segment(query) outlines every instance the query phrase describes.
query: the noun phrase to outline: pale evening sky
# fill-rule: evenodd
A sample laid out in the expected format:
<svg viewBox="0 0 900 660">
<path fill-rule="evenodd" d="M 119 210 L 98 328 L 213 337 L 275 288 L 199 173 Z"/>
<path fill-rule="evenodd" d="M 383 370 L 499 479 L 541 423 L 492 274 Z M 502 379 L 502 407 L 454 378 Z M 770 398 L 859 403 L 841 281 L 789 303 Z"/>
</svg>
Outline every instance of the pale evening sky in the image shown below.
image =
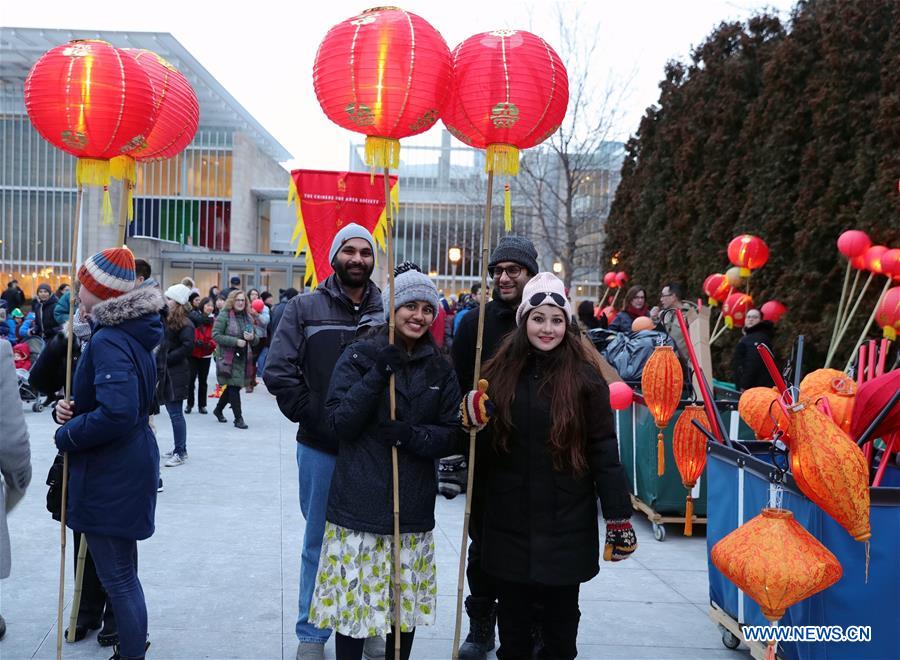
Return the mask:
<svg viewBox="0 0 900 660">
<path fill-rule="evenodd" d="M 149 3 L 126 3 L 95 0 L 43 0 L 39 2 L 14 2 L 6 0 L 0 18 L 5 26 L 22 27 L 171 32 L 269 132 L 295 156 L 290 167 L 345 169 L 350 133 L 329 122 L 320 110 L 313 91 L 311 73 L 317 45 L 332 25 L 378 3 L 341 0 L 310 2 L 259 0 L 252 2 L 215 2 L 180 0 L 155 0 Z M 566 13 L 581 5 L 581 25 L 597 33 L 596 80 L 602 86 L 610 78 L 630 81 L 617 137 L 623 139 L 635 131 L 646 107 L 656 102 L 666 60 L 683 59 L 722 20 L 745 19 L 764 6 L 786 18 L 794 2 L 786 0 L 694 0 L 632 0 L 627 2 L 559 0 Z M 450 0 L 408 0 L 400 6 L 425 18 L 442 33 L 450 48 L 474 33 L 504 28 L 530 29 L 558 48 L 553 19 L 557 0 Z"/>
</svg>

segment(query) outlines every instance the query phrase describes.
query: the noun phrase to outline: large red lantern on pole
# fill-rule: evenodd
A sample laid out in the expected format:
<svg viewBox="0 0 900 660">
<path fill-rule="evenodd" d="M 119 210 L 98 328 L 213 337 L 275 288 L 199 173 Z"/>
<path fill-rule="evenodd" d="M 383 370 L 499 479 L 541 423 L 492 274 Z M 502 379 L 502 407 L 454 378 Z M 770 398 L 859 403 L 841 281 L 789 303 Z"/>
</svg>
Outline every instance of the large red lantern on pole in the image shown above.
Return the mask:
<svg viewBox="0 0 900 660">
<path fill-rule="evenodd" d="M 110 179 L 110 160 L 142 146 L 153 129 L 157 114 L 153 101 L 153 89 L 149 76 L 131 56 L 102 40 L 76 40 L 49 50 L 39 58 L 30 71 L 24 85 L 25 106 L 32 123 L 40 134 L 55 146 L 79 159 L 76 168 L 76 182 L 80 185 L 99 185 L 104 187 L 103 220 L 111 219 L 112 211 L 108 190 Z"/>
<path fill-rule="evenodd" d="M 424 132 L 434 125 L 442 113 L 452 89 L 452 66 L 449 49 L 440 33 L 426 21 L 417 15 L 395 7 L 377 7 L 332 26 L 319 46 L 313 68 L 313 83 L 316 96 L 327 117 L 343 128 L 366 135 L 366 163 L 372 168 L 397 168 L 399 164 L 399 139 Z"/>
<path fill-rule="evenodd" d="M 682 479 L 683 485 L 688 491 L 686 501 L 684 535 L 692 536 L 693 503 L 691 491 L 700 477 L 705 467 L 707 458 L 706 450 L 707 440 L 705 435 L 691 423 L 696 420 L 709 430 L 710 425 L 703 406 L 693 404 L 685 407 L 675 425 L 673 435 L 673 451 L 677 467 Z"/>
<path fill-rule="evenodd" d="M 745 234 L 732 239 L 727 248 L 728 258 L 733 265 L 740 267 L 742 277 L 750 277 L 751 271 L 762 267 L 767 262 L 769 255 L 769 250 L 766 244 L 761 238 L 749 234 Z"/>
<path fill-rule="evenodd" d="M 657 346 L 645 365 L 642 375 L 642 394 L 658 429 L 657 448 L 658 475 L 664 474 L 665 467 L 663 431 L 676 411 L 683 389 L 683 374 L 681 364 L 671 346 Z"/>
<path fill-rule="evenodd" d="M 560 57 L 548 43 L 530 32 L 504 29 L 474 35 L 461 43 L 453 50 L 454 92 L 442 117 L 450 133 L 469 146 L 486 149 L 486 172 L 516 176 L 519 169 L 519 151 L 535 146 L 550 137 L 559 127 L 565 115 L 568 102 L 568 75 Z M 508 184 L 505 189 L 504 217 L 506 230 L 511 231 L 511 204 Z"/>
</svg>

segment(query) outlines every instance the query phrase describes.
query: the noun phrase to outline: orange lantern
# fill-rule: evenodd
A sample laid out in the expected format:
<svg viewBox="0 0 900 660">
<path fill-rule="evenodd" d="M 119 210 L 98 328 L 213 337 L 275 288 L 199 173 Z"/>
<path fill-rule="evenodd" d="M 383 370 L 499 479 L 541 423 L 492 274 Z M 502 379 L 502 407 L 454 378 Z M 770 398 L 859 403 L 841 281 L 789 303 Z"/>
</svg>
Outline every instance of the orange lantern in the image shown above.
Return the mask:
<svg viewBox="0 0 900 660">
<path fill-rule="evenodd" d="M 370 167 L 395 168 L 399 166 L 400 138 L 422 133 L 434 125 L 443 111 L 451 93 L 453 77 L 449 48 L 438 31 L 418 15 L 393 7 L 377 7 L 332 26 L 319 46 L 314 62 L 313 79 L 315 94 L 326 116 L 339 126 L 366 135 L 365 160 Z"/>
<path fill-rule="evenodd" d="M 784 509 L 764 508 L 761 513 L 723 538 L 714 545 L 710 553 L 711 560 L 718 570 L 759 605 L 764 616 L 773 623 L 783 616 L 787 608 L 831 586 L 841 579 L 843 573 L 841 563 L 828 549 L 797 522 L 790 511 Z M 774 641 L 769 649 L 770 657 L 774 657 Z"/>
<path fill-rule="evenodd" d="M 789 433 L 791 437 L 790 458 L 792 474 L 803 493 L 845 528 L 856 541 L 867 541 L 871 536 L 870 516 L 869 473 L 868 466 L 862 451 L 832 419 L 813 406 L 800 403 L 791 407 L 789 418 Z"/>
<path fill-rule="evenodd" d="M 663 439 L 663 431 L 675 413 L 680 400 L 684 383 L 682 366 L 671 346 L 657 346 L 644 367 L 641 383 L 643 397 L 659 430 L 657 440 L 658 475 L 663 475 L 665 470 L 665 457 Z"/>
<path fill-rule="evenodd" d="M 741 395 L 738 405 L 739 415 L 754 432 L 758 440 L 771 440 L 777 428 L 785 431 L 788 427 L 788 419 L 780 404 L 781 395 L 776 388 L 756 387 L 745 390 Z"/>
<path fill-rule="evenodd" d="M 732 293 L 726 300 L 723 306 L 723 313 L 726 327 L 730 329 L 737 327 L 740 328 L 744 327 L 747 312 L 752 308 L 753 302 L 752 297 L 744 293 Z"/>
<path fill-rule="evenodd" d="M 708 296 L 708 302 L 709 306 L 713 307 L 725 301 L 733 287 L 724 274 L 716 273 L 708 276 L 705 280 L 702 287 L 703 292 Z"/>
<path fill-rule="evenodd" d="M 875 320 L 879 326 L 883 329 L 883 336 L 891 341 L 895 340 L 900 332 L 900 287 L 895 287 L 888 290 L 882 299 L 876 311 Z"/>
<path fill-rule="evenodd" d="M 769 250 L 766 244 L 761 238 L 749 234 L 745 234 L 732 239 L 727 248 L 727 253 L 731 263 L 740 268 L 741 277 L 749 277 L 752 271 L 764 266 L 769 257 Z"/>
<path fill-rule="evenodd" d="M 857 386 L 855 382 L 843 372 L 833 369 L 819 369 L 806 375 L 801 382 L 800 387 L 801 398 L 812 403 L 823 397 L 827 400 L 831 417 L 845 433 L 849 434 Z"/>
<path fill-rule="evenodd" d="M 647 316 L 639 316 L 633 320 L 631 328 L 631 332 L 636 332 L 650 330 L 654 329 L 655 325 L 651 318 Z"/>
<path fill-rule="evenodd" d="M 693 503 L 691 495 L 691 491 L 704 470 L 707 459 L 706 449 L 707 439 L 705 435 L 692 424 L 692 420 L 696 420 L 709 430 L 710 426 L 704 407 L 699 405 L 691 404 L 684 409 L 675 424 L 673 436 L 673 451 L 677 467 L 682 479 L 683 484 L 688 491 L 686 502 L 684 535 L 692 536 Z"/>
</svg>

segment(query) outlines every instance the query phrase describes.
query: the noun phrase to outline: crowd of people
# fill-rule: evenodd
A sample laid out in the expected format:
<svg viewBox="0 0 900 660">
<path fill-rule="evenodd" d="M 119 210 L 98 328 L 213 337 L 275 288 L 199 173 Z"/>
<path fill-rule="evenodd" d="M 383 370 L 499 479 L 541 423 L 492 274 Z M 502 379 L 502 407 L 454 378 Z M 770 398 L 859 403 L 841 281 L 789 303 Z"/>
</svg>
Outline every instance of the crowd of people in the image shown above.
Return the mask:
<svg viewBox="0 0 900 660">
<path fill-rule="evenodd" d="M 665 309 L 697 313 L 675 282 L 662 287 L 659 306 L 649 307 L 645 288 L 631 286 L 612 323 L 587 300 L 574 309 L 564 285 L 553 273 L 539 272 L 537 250 L 525 237 L 504 236 L 489 258 L 490 289 L 443 297 L 430 278 L 409 261 L 395 268 L 393 299 L 372 282 L 376 242 L 365 228 L 349 223 L 336 234 L 329 256 L 334 273 L 310 293 L 245 291 L 236 277 L 225 292 L 213 287 L 204 296 L 188 277 L 165 288 L 153 278 L 149 264 L 122 247 L 102 251 L 81 264 L 76 293 L 41 285 L 24 324 L 24 294 L 13 281 L 3 295 L 12 341 L 0 343 L 11 366 L 28 370 L 30 385 L 54 400 L 57 449 L 70 455 L 67 521 L 78 543 L 87 542 L 82 603 L 74 634 L 76 641 L 99 629 L 98 643 L 115 646 L 115 658 L 143 658 L 147 645 L 147 611 L 137 569 L 137 542 L 154 534 L 156 495 L 162 490 L 159 466 L 176 467 L 188 462 L 188 414 L 208 414 L 208 397 L 218 398 L 212 414 L 222 424 L 229 406 L 236 429 L 247 429 L 241 397 L 262 379 L 284 416 L 297 425 L 297 463 L 300 507 L 305 523 L 298 594 L 297 660 L 324 658 L 324 644 L 334 633 L 338 660 L 394 657 L 394 600 L 400 599 L 400 658 L 410 658 L 417 627 L 435 623 L 437 588 L 433 532 L 436 495 L 477 434 L 478 469 L 472 493 L 467 570 L 469 631 L 457 653 L 462 660 L 484 659 L 499 638 L 501 658 L 575 658 L 577 651 L 579 585 L 596 576 L 601 560 L 626 560 L 636 548 L 627 480 L 619 458 L 608 384 L 611 373 L 585 332 L 607 326 L 628 338 L 643 330 L 666 333 L 684 360 L 686 339 Z M 2 433 L 0 459 L 8 493 L 23 491 L 28 481 L 21 454 L 23 421 L 13 420 L 21 432 Z M 394 591 L 392 451 L 399 458 L 400 593 Z M 175 438 L 171 450 L 160 456 L 154 418 L 165 407 Z M 751 311 L 744 343 L 770 340 L 771 326 Z M 71 334 L 76 365 L 71 401 L 64 398 L 67 343 Z M 37 335 L 45 343 L 34 361 L 19 339 Z M 748 383 L 759 377 L 744 350 L 740 372 Z M 19 449 L 11 468 L 6 467 L 5 437 Z M 0 578 L 4 568 L 4 523 L 0 518 Z M 480 350 L 482 381 L 476 381 L 476 353 Z M 213 368 L 218 387 L 210 395 L 208 379 Z M 602 540 L 597 514 L 606 520 Z M 483 337 L 477 336 L 483 308 Z"/>
</svg>

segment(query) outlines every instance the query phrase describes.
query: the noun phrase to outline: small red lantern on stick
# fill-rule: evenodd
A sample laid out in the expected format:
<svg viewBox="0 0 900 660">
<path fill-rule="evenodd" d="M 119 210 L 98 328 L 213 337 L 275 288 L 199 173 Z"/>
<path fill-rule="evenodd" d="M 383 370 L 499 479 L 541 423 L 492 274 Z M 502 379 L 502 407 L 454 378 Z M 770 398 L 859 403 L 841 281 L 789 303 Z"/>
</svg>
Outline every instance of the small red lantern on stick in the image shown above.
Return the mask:
<svg viewBox="0 0 900 660">
<path fill-rule="evenodd" d="M 684 487 L 688 490 L 686 501 L 684 535 L 692 536 L 693 503 L 691 492 L 701 475 L 705 467 L 707 458 L 706 450 L 707 440 L 705 435 L 693 425 L 691 421 L 696 420 L 709 430 L 710 426 L 703 406 L 692 404 L 685 407 L 675 425 L 673 435 L 673 451 L 677 467 L 682 479 Z"/>
<path fill-rule="evenodd" d="M 723 306 L 723 311 L 726 327 L 729 329 L 736 328 L 742 328 L 745 322 L 747 312 L 752 308 L 753 300 L 751 296 L 743 293 L 732 293 L 726 300 Z"/>
<path fill-rule="evenodd" d="M 731 292 L 732 286 L 724 274 L 719 273 L 715 273 L 708 276 L 704 281 L 702 288 L 703 292 L 708 296 L 708 303 L 712 308 L 725 301 L 727 297 Z"/>
<path fill-rule="evenodd" d="M 658 475 L 663 475 L 665 471 L 665 457 L 663 439 L 663 430 L 668 424 L 675 412 L 679 403 L 683 387 L 683 374 L 680 362 L 671 346 L 657 346 L 645 366 L 642 375 L 642 395 L 658 428 L 657 449 Z"/>
<path fill-rule="evenodd" d="M 776 324 L 787 311 L 786 306 L 779 301 L 774 300 L 772 301 L 768 301 L 761 306 L 760 310 L 764 319 Z"/>
<path fill-rule="evenodd" d="M 895 287 L 888 290 L 881 301 L 876 311 L 875 319 L 879 327 L 882 328 L 884 337 L 892 341 L 896 340 L 898 333 L 900 333 L 900 287 Z"/>
<path fill-rule="evenodd" d="M 741 276 L 745 278 L 750 276 L 752 271 L 764 266 L 769 257 L 769 250 L 766 244 L 761 238 L 748 234 L 744 234 L 735 238 L 729 243 L 727 251 L 730 262 L 735 266 L 739 267 Z"/>
</svg>

